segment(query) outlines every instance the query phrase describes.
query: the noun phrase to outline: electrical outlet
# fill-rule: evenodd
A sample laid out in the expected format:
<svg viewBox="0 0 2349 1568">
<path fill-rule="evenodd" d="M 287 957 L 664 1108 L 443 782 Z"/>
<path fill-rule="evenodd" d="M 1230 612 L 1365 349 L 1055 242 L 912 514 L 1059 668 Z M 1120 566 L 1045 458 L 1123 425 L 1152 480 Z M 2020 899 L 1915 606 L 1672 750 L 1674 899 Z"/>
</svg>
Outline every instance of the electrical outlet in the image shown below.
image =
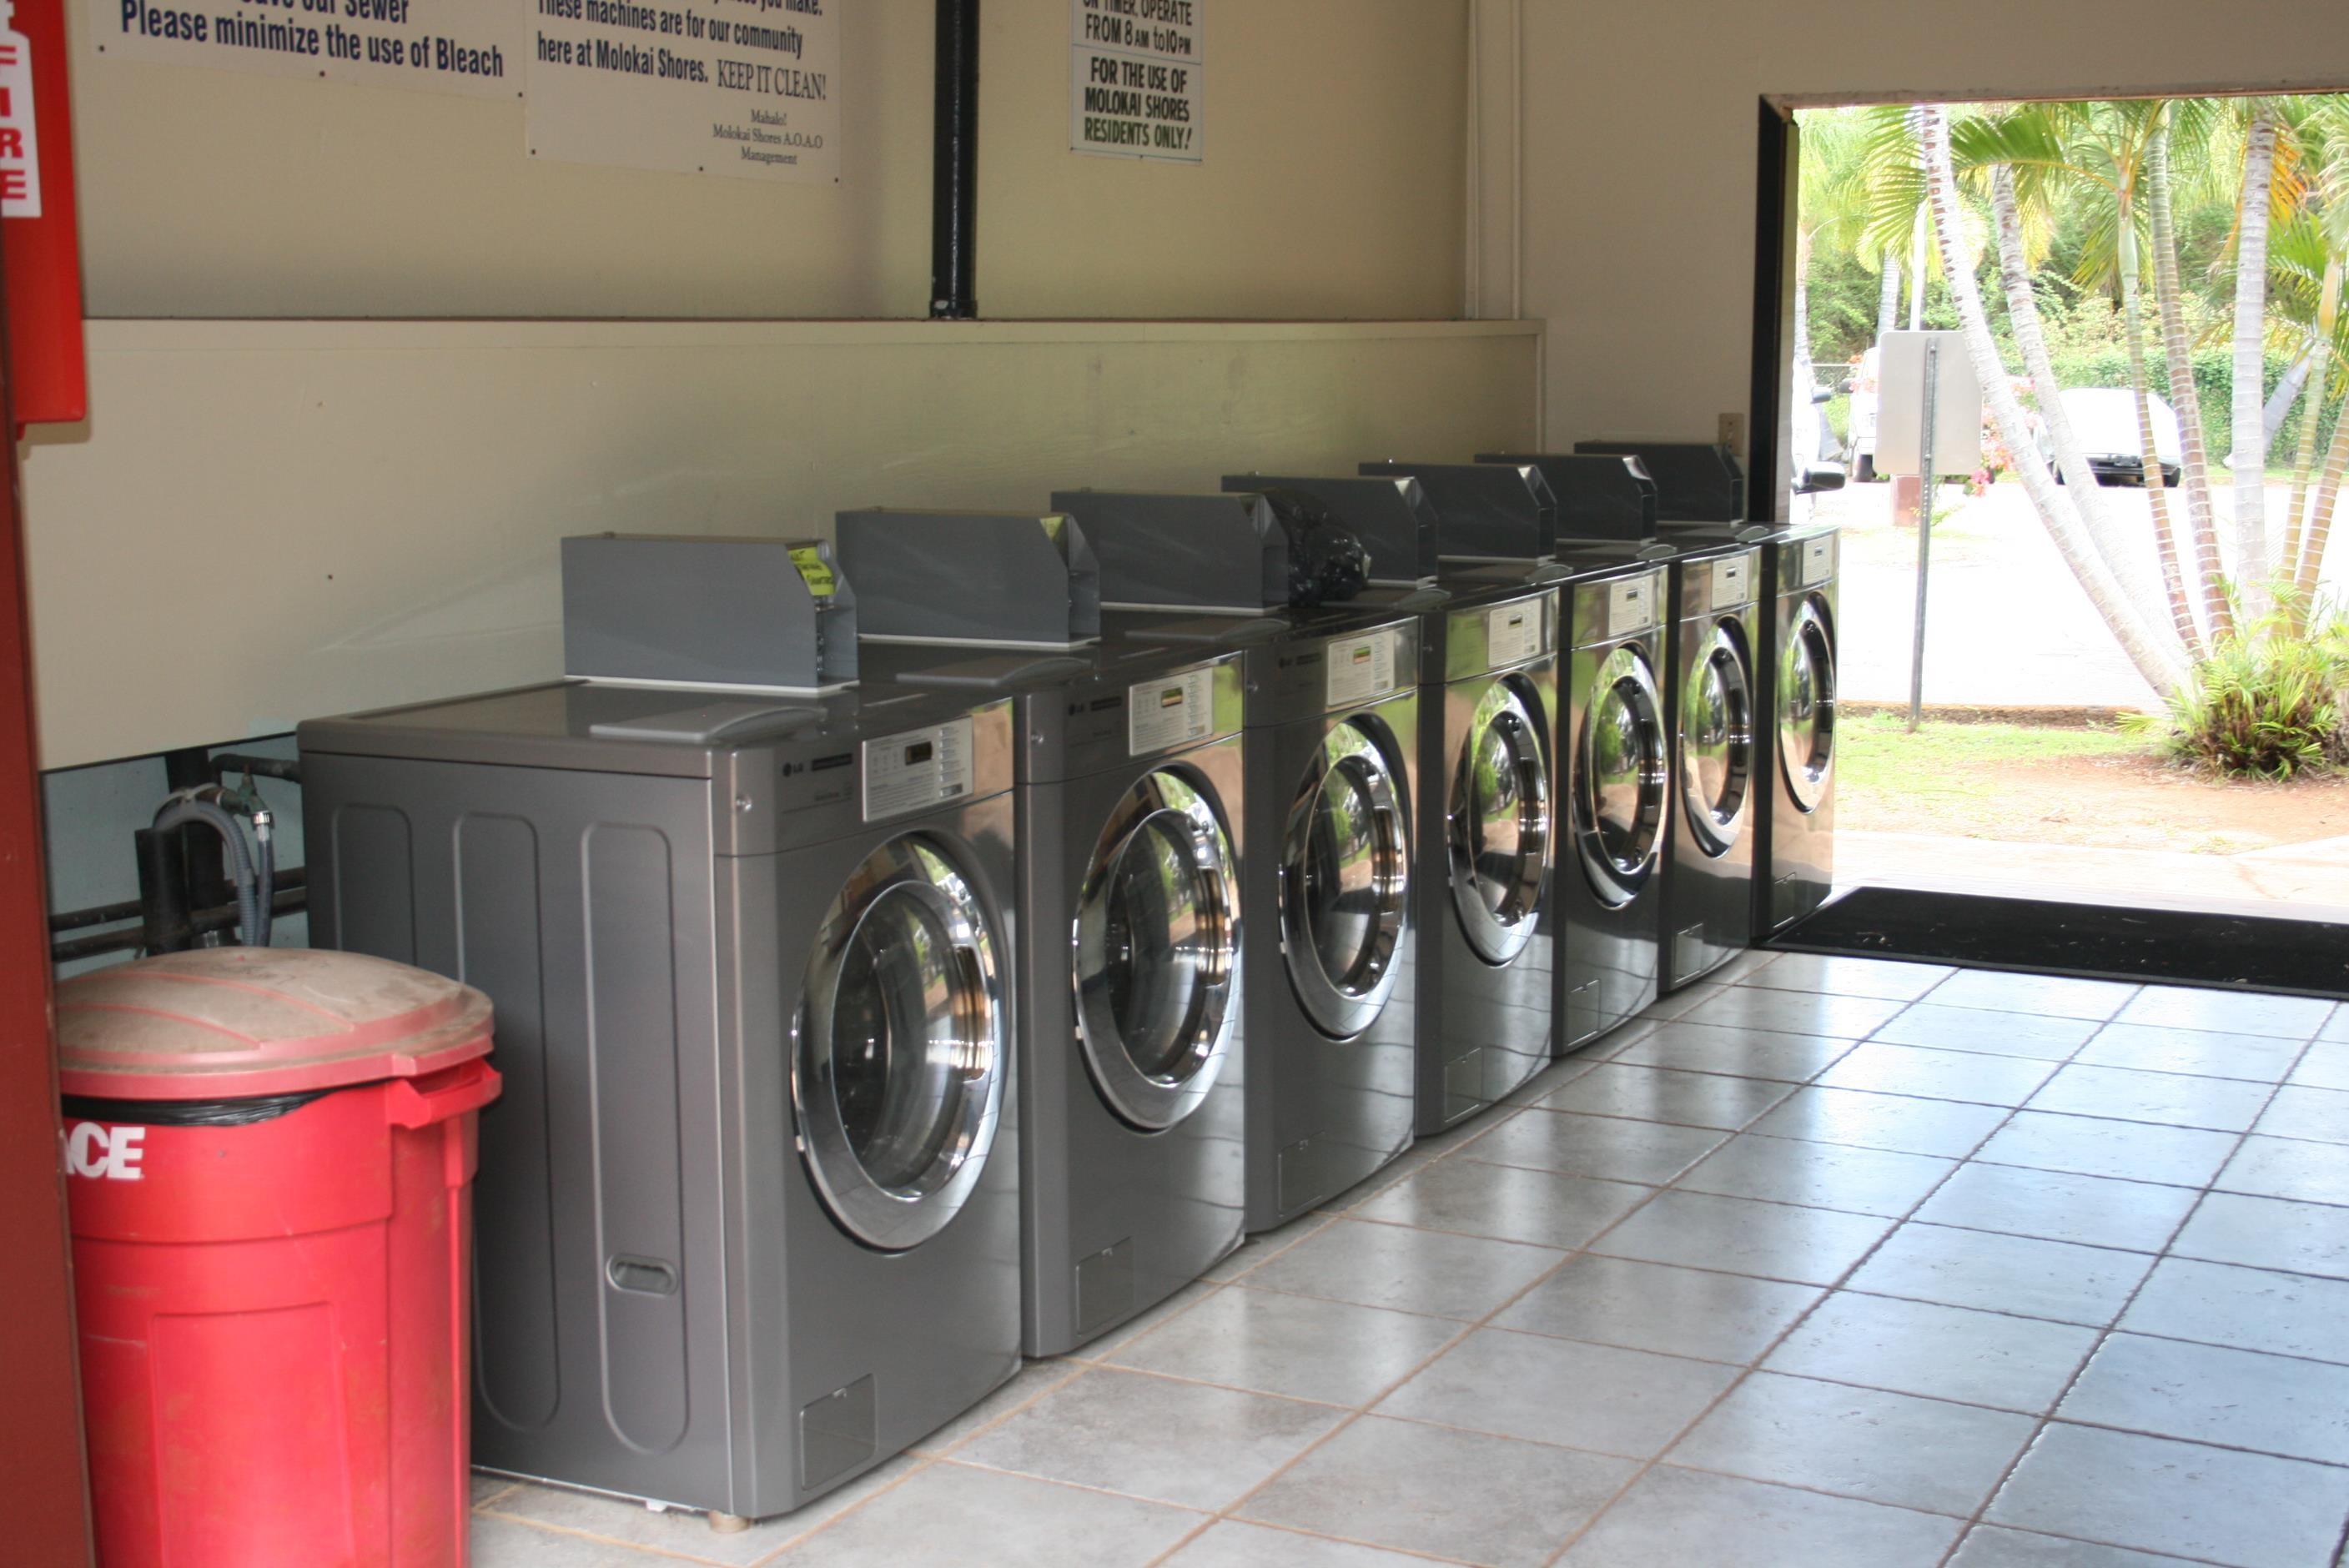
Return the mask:
<svg viewBox="0 0 2349 1568">
<path fill-rule="evenodd" d="M 1717 428 L 1717 440 L 1743 460 L 1745 449 L 1746 434 L 1745 416 L 1740 412 L 1723 412 L 1718 415 Z"/>
</svg>

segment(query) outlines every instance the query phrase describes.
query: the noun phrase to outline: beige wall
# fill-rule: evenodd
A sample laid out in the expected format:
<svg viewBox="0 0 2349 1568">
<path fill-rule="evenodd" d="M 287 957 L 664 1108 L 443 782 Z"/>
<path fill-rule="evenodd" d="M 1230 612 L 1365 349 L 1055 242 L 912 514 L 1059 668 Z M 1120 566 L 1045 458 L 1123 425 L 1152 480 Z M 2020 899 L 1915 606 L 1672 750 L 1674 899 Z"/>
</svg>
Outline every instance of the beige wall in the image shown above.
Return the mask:
<svg viewBox="0 0 2349 1568">
<path fill-rule="evenodd" d="M 116 322 L 92 326 L 94 419 L 88 430 L 36 434 L 24 465 L 43 766 L 52 768 L 283 730 L 306 717 L 559 676 L 558 538 L 602 530 L 826 535 L 836 510 L 874 504 L 1041 510 L 1056 485 L 1213 490 L 1226 471 L 1350 471 L 1358 459 L 1401 451 L 1454 457 L 1532 439 L 1538 329 L 1515 323 L 1340 325 L 222 323 Z"/>
<path fill-rule="evenodd" d="M 2110 96 L 2191 88 L 2349 88 L 2349 27 L 2329 0 L 2287 0 L 2217 9 L 2195 0 L 2050 5 L 2042 0 L 1970 0 L 1959 6 L 1855 5 L 1847 0 L 1785 0 L 1767 5 L 1681 0 L 1604 6 L 1583 0 L 1525 0 L 1526 312 L 1550 323 L 1547 437 L 1551 444 L 1606 434 L 1712 438 L 1719 412 L 1746 409 L 1750 370 L 1756 104 L 1764 95 L 1979 98 L 2003 96 Z"/>
<path fill-rule="evenodd" d="M 533 161 L 525 153 L 521 104 L 127 61 L 78 49 L 76 92 L 90 312 L 102 316 L 855 317 L 927 314 L 933 7 L 928 0 L 854 0 L 843 9 L 844 177 L 838 186 L 779 185 Z M 978 293 L 982 312 L 995 316 L 1412 318 L 1459 314 L 1468 0 L 1214 0 L 1207 13 L 1206 164 L 1193 168 L 1078 156 L 1068 151 L 1071 7 L 1067 0 L 988 0 L 983 10 Z M 78 31 L 87 0 L 67 0 Z"/>
</svg>

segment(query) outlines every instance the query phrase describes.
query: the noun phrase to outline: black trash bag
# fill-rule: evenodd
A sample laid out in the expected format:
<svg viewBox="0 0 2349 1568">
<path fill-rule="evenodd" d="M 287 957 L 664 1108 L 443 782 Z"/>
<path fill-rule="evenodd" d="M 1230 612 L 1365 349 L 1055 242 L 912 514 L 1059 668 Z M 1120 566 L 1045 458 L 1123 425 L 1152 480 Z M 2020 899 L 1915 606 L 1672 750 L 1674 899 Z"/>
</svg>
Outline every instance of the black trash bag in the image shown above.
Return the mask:
<svg viewBox="0 0 2349 1568">
<path fill-rule="evenodd" d="M 1289 489 L 1270 489 L 1261 491 L 1287 536 L 1288 561 L 1288 604 L 1294 608 L 1309 608 L 1352 600 L 1367 583 L 1370 558 L 1358 535 L 1340 522 L 1326 503 L 1309 493 Z"/>
</svg>

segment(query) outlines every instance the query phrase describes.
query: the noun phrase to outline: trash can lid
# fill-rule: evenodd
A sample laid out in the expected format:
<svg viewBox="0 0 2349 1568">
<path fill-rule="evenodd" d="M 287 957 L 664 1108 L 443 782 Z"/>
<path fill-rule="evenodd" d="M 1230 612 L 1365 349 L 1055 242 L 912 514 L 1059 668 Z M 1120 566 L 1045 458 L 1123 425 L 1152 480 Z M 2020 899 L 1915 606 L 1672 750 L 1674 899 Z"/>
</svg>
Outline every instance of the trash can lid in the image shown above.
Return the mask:
<svg viewBox="0 0 2349 1568">
<path fill-rule="evenodd" d="M 315 1090 L 425 1074 L 484 1055 L 491 1049 L 492 1011 L 488 998 L 470 986 L 404 965 L 363 955 L 312 949 L 224 947 L 160 955 L 75 976 L 58 985 L 56 1003 L 62 1089 L 66 1094 L 122 1099 L 233 1099 Z"/>
</svg>

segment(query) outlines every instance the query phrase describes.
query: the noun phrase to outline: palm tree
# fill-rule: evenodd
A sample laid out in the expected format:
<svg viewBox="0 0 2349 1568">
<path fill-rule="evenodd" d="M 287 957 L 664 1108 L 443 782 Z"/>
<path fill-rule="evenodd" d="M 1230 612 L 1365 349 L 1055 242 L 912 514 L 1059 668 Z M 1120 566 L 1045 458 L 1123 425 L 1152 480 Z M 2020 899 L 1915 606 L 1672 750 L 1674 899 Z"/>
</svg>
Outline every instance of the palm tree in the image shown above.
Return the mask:
<svg viewBox="0 0 2349 1568">
<path fill-rule="evenodd" d="M 2146 148 L 2146 190 L 2158 307 L 2172 404 L 2180 425 L 2181 471 L 2187 511 L 2187 542 L 2193 559 L 2202 623 L 2209 641 L 2216 643 L 2231 634 L 2232 620 L 2209 496 L 2209 473 L 2199 392 L 2194 377 L 2190 340 L 2184 316 L 2184 294 L 2176 234 L 2174 187 L 2169 161 L 2174 135 L 2183 129 L 2198 146 L 2207 135 L 2209 120 L 2205 106 L 2172 102 L 2155 117 Z"/>
<path fill-rule="evenodd" d="M 1957 301 L 1970 353 L 1995 423 L 2009 449 L 2020 454 L 2032 449 L 2027 424 L 1998 353 L 1979 285 L 1963 257 L 1961 208 L 1946 107 L 1925 105 L 1917 116 L 1922 176 L 1944 274 Z M 2157 691 L 2168 694 L 2182 686 L 2189 669 L 2178 643 L 2141 613 L 2088 525 L 2039 463 L 2024 461 L 2017 465 L 2023 482 L 2064 560 L 2137 670 Z M 2095 484 L 2062 418 L 2050 370 L 2041 392 L 2061 464 L 2083 472 L 2069 487 L 2075 499 L 2094 492 Z M 2014 322 L 2018 340 L 2036 327 L 2036 314 L 2017 242 L 2011 250 L 2002 242 L 2002 264 L 2011 313 L 2022 299 L 2030 312 Z M 1995 225 L 2002 234 L 2021 232 L 2011 169 L 1992 181 Z M 2043 336 L 2037 344 L 2034 381 L 2046 358 Z"/>
<path fill-rule="evenodd" d="M 2265 525 L 2264 497 L 2267 440 L 2263 417 L 2268 245 L 2274 186 L 2278 116 L 2272 102 L 2255 98 L 2250 106 L 2238 222 L 2233 347 L 2232 449 L 2229 460 L 2232 469 L 2237 580 L 2247 619 L 2261 620 L 2272 606 L 2269 577 L 2275 566 Z"/>
</svg>

